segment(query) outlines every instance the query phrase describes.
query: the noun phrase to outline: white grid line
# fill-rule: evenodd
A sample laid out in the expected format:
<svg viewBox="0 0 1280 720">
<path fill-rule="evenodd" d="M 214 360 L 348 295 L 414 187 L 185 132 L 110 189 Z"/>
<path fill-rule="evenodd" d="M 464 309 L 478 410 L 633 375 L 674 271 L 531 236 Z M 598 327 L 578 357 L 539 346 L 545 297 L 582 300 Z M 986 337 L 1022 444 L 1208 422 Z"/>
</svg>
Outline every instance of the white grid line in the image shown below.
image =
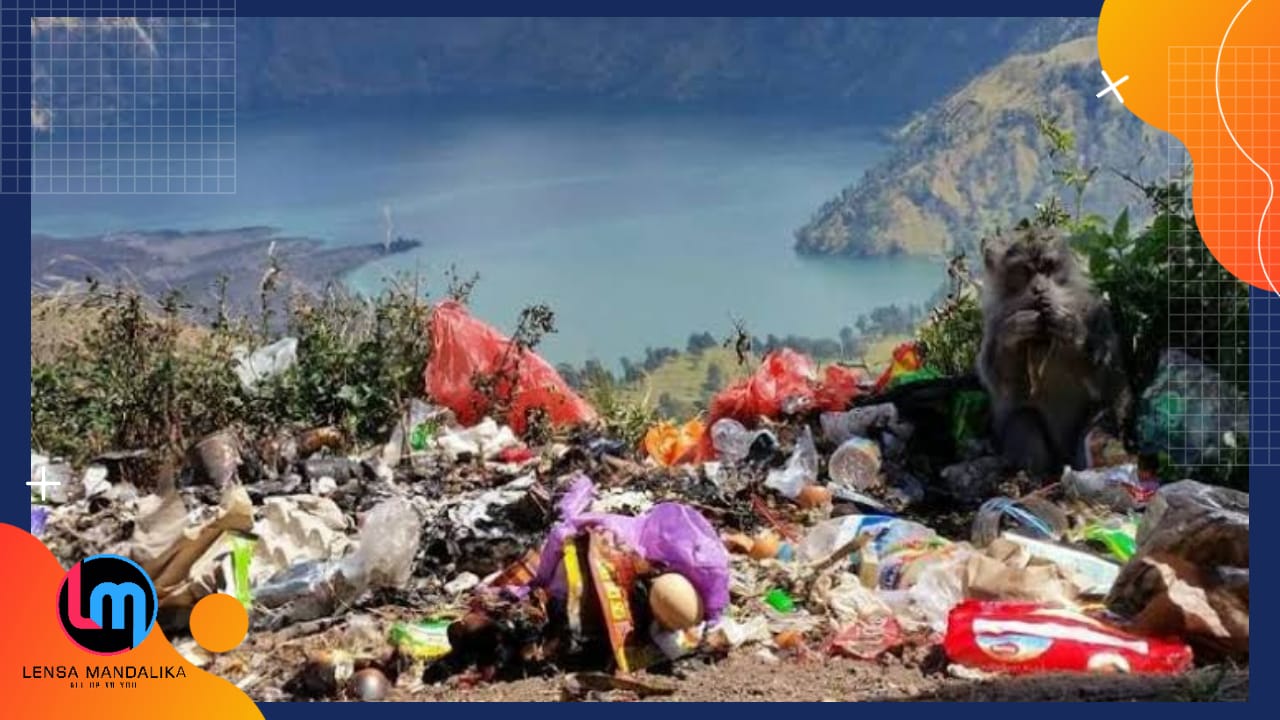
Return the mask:
<svg viewBox="0 0 1280 720">
<path fill-rule="evenodd" d="M 31 68 L 30 108 L 17 108 L 18 101 L 10 96 L 5 103 L 5 126 L 15 119 L 12 110 L 32 114 L 29 140 L 29 188 L 35 194 L 228 194 L 236 192 L 235 73 L 235 0 L 104 0 L 87 3 L 82 18 L 69 18 L 68 0 L 20 0 L 18 9 L 4 11 L 5 41 L 28 45 Z M 6 141 L 3 191 L 13 191 L 9 179 L 19 165 L 8 161 L 21 150 Z"/>
<path fill-rule="evenodd" d="M 1203 149 L 1195 164 L 1200 176 L 1193 181 L 1205 184 L 1205 168 L 1231 168 L 1248 164 L 1233 144 L 1207 145 L 1201 141 L 1204 132 L 1221 128 L 1214 88 L 1214 74 L 1219 52 L 1216 47 L 1170 47 L 1167 102 L 1169 119 L 1168 162 L 1171 177 L 1191 177 L 1190 157 L 1174 136 L 1188 137 L 1189 143 Z M 1187 262 L 1173 262 L 1202 240 L 1187 230 L 1172 237 L 1169 250 L 1171 263 L 1168 322 L 1171 347 L 1186 349 L 1193 356 L 1230 347 L 1249 347 L 1250 327 L 1224 327 L 1231 315 L 1202 312 L 1203 308 L 1192 308 L 1189 302 L 1204 298 L 1231 301 L 1249 297 L 1248 287 L 1239 282 L 1208 279 Z M 1280 465 L 1280 452 L 1265 427 L 1254 428 L 1247 399 L 1242 402 L 1222 386 L 1247 381 L 1250 373 L 1259 371 L 1249 363 L 1250 352 L 1243 363 L 1215 365 L 1222 382 L 1195 375 L 1191 367 L 1175 367 L 1175 371 L 1191 376 L 1183 398 L 1204 413 L 1188 418 L 1191 423 L 1219 435 L 1235 428 L 1248 428 L 1253 465 Z M 1273 117 L 1264 85 L 1259 87 L 1258 76 L 1269 80 L 1273 49 L 1269 47 L 1230 47 L 1222 53 L 1223 94 L 1241 98 L 1240 89 L 1251 91 L 1238 102 L 1243 106 L 1229 114 L 1238 137 L 1253 137 L 1268 130 Z M 1232 203 L 1218 211 L 1220 217 L 1258 219 L 1255 212 L 1239 209 L 1238 200 L 1254 190 L 1239 183 L 1239 174 L 1231 173 L 1231 186 L 1201 187 L 1201 197 Z M 1218 253 L 1231 261 L 1240 257 L 1256 257 L 1255 235 L 1251 232 L 1238 239 L 1233 231 Z M 1171 433 L 1167 445 L 1173 456 L 1194 457 L 1194 440 L 1180 447 Z M 1219 457 L 1181 463 L 1185 468 L 1226 466 L 1229 458 Z M 1174 281 L 1196 288 L 1184 296 L 1173 292 Z M 1248 144 L 1260 151 L 1280 148 Z"/>
</svg>

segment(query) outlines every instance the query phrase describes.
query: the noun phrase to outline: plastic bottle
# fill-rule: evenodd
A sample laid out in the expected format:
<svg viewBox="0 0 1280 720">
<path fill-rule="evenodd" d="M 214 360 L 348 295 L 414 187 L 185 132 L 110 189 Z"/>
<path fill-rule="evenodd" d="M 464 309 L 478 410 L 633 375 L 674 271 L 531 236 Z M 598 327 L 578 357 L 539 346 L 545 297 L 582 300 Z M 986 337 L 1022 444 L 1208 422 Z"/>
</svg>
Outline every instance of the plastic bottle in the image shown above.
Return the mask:
<svg viewBox="0 0 1280 720">
<path fill-rule="evenodd" d="M 719 458 L 726 462 L 740 462 L 750 457 L 755 449 L 759 448 L 758 452 L 771 451 L 778 445 L 776 439 L 769 430 L 750 431 L 737 421 L 731 418 L 722 418 L 714 423 L 711 429 L 712 443 Z"/>
<path fill-rule="evenodd" d="M 339 560 L 311 561 L 292 566 L 253 590 L 255 607 L 273 610 L 278 618 L 294 622 L 310 620 L 329 615 L 341 605 L 350 604 L 371 587 L 403 587 L 408 581 L 413 571 L 413 561 L 419 548 L 422 521 L 407 499 L 396 497 L 383 502 L 370 511 L 359 534 L 357 551 Z"/>
<path fill-rule="evenodd" d="M 859 491 L 865 491 L 881 484 L 880 469 L 881 459 L 879 447 L 872 441 L 862 437 L 851 437 L 839 446 L 830 458 L 828 469 L 832 484 L 849 488 Z"/>
</svg>

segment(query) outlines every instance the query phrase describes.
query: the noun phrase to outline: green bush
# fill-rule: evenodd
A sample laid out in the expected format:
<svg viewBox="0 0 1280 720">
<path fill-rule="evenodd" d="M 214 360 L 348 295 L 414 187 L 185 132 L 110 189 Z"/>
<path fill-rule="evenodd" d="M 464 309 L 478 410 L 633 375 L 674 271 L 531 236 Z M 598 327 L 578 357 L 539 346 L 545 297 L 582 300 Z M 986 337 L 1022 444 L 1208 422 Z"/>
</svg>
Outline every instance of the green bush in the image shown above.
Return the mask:
<svg viewBox="0 0 1280 720">
<path fill-rule="evenodd" d="M 944 300 L 931 311 L 929 316 L 917 331 L 917 339 L 922 343 L 925 362 L 946 375 L 961 376 L 974 373 L 983 333 L 983 322 L 978 289 L 968 272 L 962 255 L 956 255 L 948 265 L 953 287 Z"/>
<path fill-rule="evenodd" d="M 1093 285 L 1108 299 L 1116 329 L 1123 342 L 1126 366 L 1134 388 L 1140 391 L 1154 379 L 1161 352 L 1170 346 L 1186 348 L 1221 374 L 1243 394 L 1248 394 L 1248 287 L 1214 259 L 1203 240 L 1188 205 L 1185 184 L 1175 181 L 1143 188 L 1156 213 L 1151 223 L 1138 233 L 1131 233 L 1127 211 L 1108 229 L 1096 223 L 1079 229 L 1075 239 L 1076 248 L 1085 256 Z"/>
<path fill-rule="evenodd" d="M 57 352 L 32 353 L 31 415 L 33 448 L 81 463 L 106 450 L 147 449 L 178 454 L 204 434 L 235 424 L 251 437 L 290 427 L 339 426 L 356 442 L 383 442 L 402 407 L 422 390 L 422 373 L 428 354 L 429 308 L 414 285 L 399 281 L 375 298 L 365 299 L 334 289 L 311 301 L 294 301 L 279 329 L 298 338 L 298 361 L 293 368 L 246 391 L 233 372 L 235 347 L 255 348 L 279 338 L 264 318 L 230 317 L 221 306 L 211 329 L 193 325 L 177 295 L 153 303 L 134 288 L 122 287 L 107 291 L 93 286 L 85 299 L 65 301 L 58 321 L 78 321 L 90 328 L 82 336 L 63 342 Z M 33 296 L 33 306 L 47 301 Z"/>
<path fill-rule="evenodd" d="M 82 462 L 106 450 L 143 448 L 179 450 L 186 442 L 232 421 L 244 407 L 237 380 L 231 370 L 231 344 L 227 336 L 217 333 L 192 333 L 180 316 L 181 305 L 177 296 L 169 296 L 156 305 L 147 302 L 138 292 L 123 287 L 106 293 L 95 287 L 79 308 L 63 309 L 60 320 L 78 312 L 90 321 L 83 337 L 45 358 L 32 357 L 31 396 L 32 444 L 41 450 Z"/>
</svg>

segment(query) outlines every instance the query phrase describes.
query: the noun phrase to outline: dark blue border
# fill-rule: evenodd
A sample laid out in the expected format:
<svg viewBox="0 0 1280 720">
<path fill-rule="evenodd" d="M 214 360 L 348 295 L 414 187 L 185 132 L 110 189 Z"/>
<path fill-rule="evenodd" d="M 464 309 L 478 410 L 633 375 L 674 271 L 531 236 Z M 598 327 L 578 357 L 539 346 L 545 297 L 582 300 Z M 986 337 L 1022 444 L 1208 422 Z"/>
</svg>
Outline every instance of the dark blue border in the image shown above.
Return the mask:
<svg viewBox="0 0 1280 720">
<path fill-rule="evenodd" d="M 761 2 L 717 3 L 661 2 L 596 4 L 583 2 L 539 3 L 535 11 L 541 15 L 582 16 L 616 15 L 631 16 L 769 16 L 781 14 L 796 16 L 1097 16 L 1103 3 L 1096 0 L 989 0 L 964 3 L 944 0 L 901 0 L 878 7 L 848 2 L 808 2 L 801 0 L 774 7 Z M 236 10 L 240 17 L 296 16 L 441 16 L 530 15 L 535 9 L 527 2 L 471 2 L 452 7 L 405 0 L 365 0 L 357 4 L 335 0 L 238 0 Z M 3 452 L 16 469 L 22 455 L 29 452 L 30 415 L 20 415 L 23 380 L 30 377 L 30 357 L 16 352 L 0 356 L 0 417 L 3 421 Z M 1267 373 L 1256 369 L 1280 358 L 1270 354 L 1272 331 L 1266 317 L 1280 317 L 1280 299 L 1256 291 L 1252 299 L 1251 356 L 1254 360 L 1251 411 L 1255 416 L 1280 414 L 1280 399 L 1272 401 L 1272 385 Z M 376 718 L 421 718 L 434 711 L 425 704 L 383 704 L 373 707 L 332 704 L 277 704 L 263 705 L 264 714 L 273 720 L 316 720 L 368 713 Z M 7 281 L 0 282 L 8 337 L 15 343 L 24 329 L 30 337 L 30 316 L 20 308 L 29 304 L 29 275 L 17 276 L 22 267 L 10 262 L 0 264 Z M 17 241 L 30 262 L 29 238 L 31 226 L 29 195 L 0 195 L 0 221 L 7 237 Z M 653 713 L 654 707 L 623 704 L 606 709 L 600 706 L 528 707 L 512 710 L 530 717 L 547 713 L 546 717 L 631 716 Z M 0 483 L 0 521 L 28 528 L 28 491 L 22 478 Z M 957 712 L 954 708 L 936 709 L 910 705 L 828 709 L 816 704 L 804 712 L 837 717 L 848 713 L 873 712 L 907 720 Z M 1262 678 L 1269 676 L 1269 641 L 1275 626 L 1266 610 L 1270 594 L 1265 567 L 1254 585 L 1262 591 L 1259 614 L 1252 617 L 1253 635 L 1260 638 Z M 163 5 L 166 0 L 54 0 L 55 4 L 68 6 L 68 15 L 100 14 L 85 9 Z M 1251 474 L 1251 489 L 1267 507 L 1270 482 L 1280 478 L 1280 467 L 1255 469 Z M 742 704 L 717 710 L 738 717 L 776 717 L 775 710 Z M 1082 709 L 1067 703 L 1046 703 L 1035 712 L 1058 717 L 1078 717 Z M 1203 708 L 1170 704 L 1155 711 L 1170 717 L 1187 717 L 1204 712 Z M 1274 695 L 1265 682 L 1241 712 L 1251 712 Z M 1026 708 L 987 706 L 977 712 L 1021 718 Z M 1131 717 L 1137 708 L 1089 708 L 1091 714 Z M 48 5 L 51 0 L 5 0 L 3 9 Z M 1258 535 L 1264 544 L 1272 533 L 1265 521 Z M 19 106 L 29 106 L 29 95 L 19 97 Z M 29 94 L 29 82 L 16 90 Z M 1280 337 L 1280 320 L 1273 333 Z M 179 715 L 192 710 L 173 709 Z"/>
</svg>

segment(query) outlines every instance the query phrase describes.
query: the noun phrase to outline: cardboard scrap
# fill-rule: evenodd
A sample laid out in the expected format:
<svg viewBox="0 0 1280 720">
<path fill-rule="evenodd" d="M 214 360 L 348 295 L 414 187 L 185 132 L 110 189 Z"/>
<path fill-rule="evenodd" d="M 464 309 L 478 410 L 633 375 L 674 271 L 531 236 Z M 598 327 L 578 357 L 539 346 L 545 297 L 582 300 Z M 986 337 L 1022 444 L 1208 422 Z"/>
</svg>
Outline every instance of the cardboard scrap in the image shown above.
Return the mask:
<svg viewBox="0 0 1280 720">
<path fill-rule="evenodd" d="M 176 492 L 150 496 L 140 501 L 140 510 L 129 555 L 151 576 L 156 587 L 160 607 L 190 607 L 200 598 L 215 591 L 217 568 L 216 557 L 228 549 L 223 541 L 231 531 L 247 532 L 253 528 L 253 507 L 247 492 L 241 486 L 230 486 L 224 492 L 222 501 L 214 517 L 202 522 L 191 522 L 182 499 Z"/>
</svg>

